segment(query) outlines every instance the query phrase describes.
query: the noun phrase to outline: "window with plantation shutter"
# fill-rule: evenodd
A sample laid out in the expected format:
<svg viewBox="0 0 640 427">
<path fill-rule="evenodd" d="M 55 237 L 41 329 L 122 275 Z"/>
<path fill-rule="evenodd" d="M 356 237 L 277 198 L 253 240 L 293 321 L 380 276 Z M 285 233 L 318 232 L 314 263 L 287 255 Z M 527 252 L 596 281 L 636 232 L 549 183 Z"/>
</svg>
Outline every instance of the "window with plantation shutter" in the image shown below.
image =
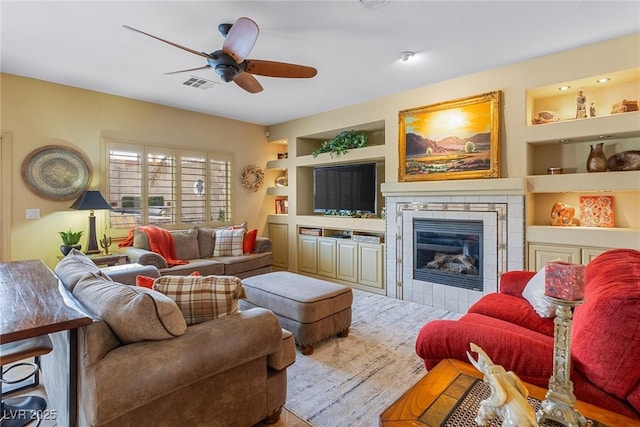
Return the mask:
<svg viewBox="0 0 640 427">
<path fill-rule="evenodd" d="M 203 154 L 199 155 L 183 155 L 181 158 L 181 191 L 182 213 L 182 223 L 189 224 L 202 224 L 206 223 L 206 194 L 208 189 L 206 183 L 206 159 Z"/>
<path fill-rule="evenodd" d="M 107 173 L 107 197 L 114 209 L 109 213 L 111 229 L 128 229 L 140 225 L 155 225 L 165 228 L 179 228 L 197 225 L 207 225 L 231 221 L 231 180 L 230 176 L 232 155 L 191 150 L 183 150 L 112 141 L 107 141 L 108 162 Z"/>
</svg>

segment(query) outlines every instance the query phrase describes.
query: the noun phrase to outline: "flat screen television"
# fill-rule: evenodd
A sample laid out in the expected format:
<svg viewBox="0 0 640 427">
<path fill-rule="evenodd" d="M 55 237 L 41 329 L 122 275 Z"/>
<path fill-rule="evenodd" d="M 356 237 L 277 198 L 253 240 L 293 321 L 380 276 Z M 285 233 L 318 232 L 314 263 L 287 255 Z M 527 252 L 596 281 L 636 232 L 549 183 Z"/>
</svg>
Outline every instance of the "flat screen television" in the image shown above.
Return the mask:
<svg viewBox="0 0 640 427">
<path fill-rule="evenodd" d="M 360 164 L 320 167 L 314 167 L 313 174 L 313 207 L 315 213 L 325 213 L 330 210 L 345 211 L 376 212 L 376 196 L 377 192 L 376 167 L 375 163 Z"/>
</svg>

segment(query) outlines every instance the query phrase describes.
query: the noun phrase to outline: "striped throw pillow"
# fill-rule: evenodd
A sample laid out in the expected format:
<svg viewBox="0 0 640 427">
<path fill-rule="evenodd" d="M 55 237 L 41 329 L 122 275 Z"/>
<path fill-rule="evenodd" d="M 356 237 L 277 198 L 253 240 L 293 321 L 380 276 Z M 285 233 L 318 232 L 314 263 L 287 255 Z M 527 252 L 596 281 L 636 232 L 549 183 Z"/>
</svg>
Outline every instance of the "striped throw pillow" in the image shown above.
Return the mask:
<svg viewBox="0 0 640 427">
<path fill-rule="evenodd" d="M 243 241 L 245 229 L 216 229 L 215 234 L 215 245 L 213 253 L 213 256 L 239 256 L 243 254 Z"/>
<path fill-rule="evenodd" d="M 238 299 L 247 298 L 240 279 L 233 276 L 211 276 L 161 276 L 154 281 L 153 289 L 169 297 L 179 306 L 187 325 L 192 325 L 204 322 L 230 314 L 238 313 Z"/>
</svg>

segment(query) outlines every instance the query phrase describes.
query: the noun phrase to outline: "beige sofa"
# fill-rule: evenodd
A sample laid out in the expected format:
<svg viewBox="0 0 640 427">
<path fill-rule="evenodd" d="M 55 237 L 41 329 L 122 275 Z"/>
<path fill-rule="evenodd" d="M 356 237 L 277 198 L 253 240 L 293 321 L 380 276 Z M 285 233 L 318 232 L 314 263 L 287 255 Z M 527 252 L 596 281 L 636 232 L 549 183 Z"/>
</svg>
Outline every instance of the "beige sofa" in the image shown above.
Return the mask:
<svg viewBox="0 0 640 427">
<path fill-rule="evenodd" d="M 215 245 L 215 236 L 216 228 L 208 227 L 195 227 L 188 230 L 175 230 L 171 231 L 174 241 L 177 260 L 189 260 L 188 264 L 173 266 L 169 267 L 167 261 L 162 255 L 152 252 L 147 235 L 142 231 L 134 229 L 133 246 L 128 246 L 121 248 L 121 252 L 127 254 L 131 263 L 137 263 L 143 265 L 152 265 L 159 269 L 160 275 L 188 275 L 197 270 L 201 275 L 227 275 L 243 278 L 271 272 L 273 263 L 272 244 L 271 239 L 264 237 L 257 237 L 254 252 L 235 256 L 213 256 Z M 236 226 L 246 229 L 246 222 Z M 217 229 L 228 229 L 231 227 L 223 227 Z"/>
<path fill-rule="evenodd" d="M 94 318 L 94 323 L 79 329 L 77 335 L 77 349 L 69 355 L 70 333 L 51 334 L 55 350 L 42 360 L 45 387 L 50 400 L 50 407 L 59 411 L 61 425 L 65 425 L 68 403 L 65 398 L 69 383 L 62 380 L 68 375 L 69 361 L 75 361 L 72 371 L 77 370 L 78 426 L 209 426 L 250 426 L 262 420 L 277 420 L 286 397 L 286 367 L 295 362 L 295 347 L 292 335 L 281 328 L 275 315 L 266 309 L 253 309 L 188 326 L 178 307 L 178 318 L 173 307 L 174 302 L 159 292 L 114 282 L 79 251 L 73 251 L 55 267 L 64 295 Z M 115 293 L 125 299 L 114 300 Z"/>
</svg>

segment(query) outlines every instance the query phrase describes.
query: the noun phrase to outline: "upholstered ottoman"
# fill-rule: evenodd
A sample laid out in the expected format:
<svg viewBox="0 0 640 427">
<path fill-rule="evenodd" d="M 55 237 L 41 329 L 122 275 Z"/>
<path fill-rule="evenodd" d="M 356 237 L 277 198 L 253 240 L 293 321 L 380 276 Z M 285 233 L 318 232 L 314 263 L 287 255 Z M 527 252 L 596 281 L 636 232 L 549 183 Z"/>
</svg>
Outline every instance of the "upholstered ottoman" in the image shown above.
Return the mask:
<svg viewBox="0 0 640 427">
<path fill-rule="evenodd" d="M 281 327 L 292 332 L 304 355 L 313 354 L 315 344 L 334 335 L 345 338 L 348 334 L 352 316 L 351 306 L 353 298 L 351 288 L 337 284 L 288 272 L 272 272 L 242 279 L 243 286 L 247 295 L 247 300 L 240 300 L 240 309 L 248 309 L 256 306 L 269 309 L 277 316 L 281 323 Z"/>
</svg>

